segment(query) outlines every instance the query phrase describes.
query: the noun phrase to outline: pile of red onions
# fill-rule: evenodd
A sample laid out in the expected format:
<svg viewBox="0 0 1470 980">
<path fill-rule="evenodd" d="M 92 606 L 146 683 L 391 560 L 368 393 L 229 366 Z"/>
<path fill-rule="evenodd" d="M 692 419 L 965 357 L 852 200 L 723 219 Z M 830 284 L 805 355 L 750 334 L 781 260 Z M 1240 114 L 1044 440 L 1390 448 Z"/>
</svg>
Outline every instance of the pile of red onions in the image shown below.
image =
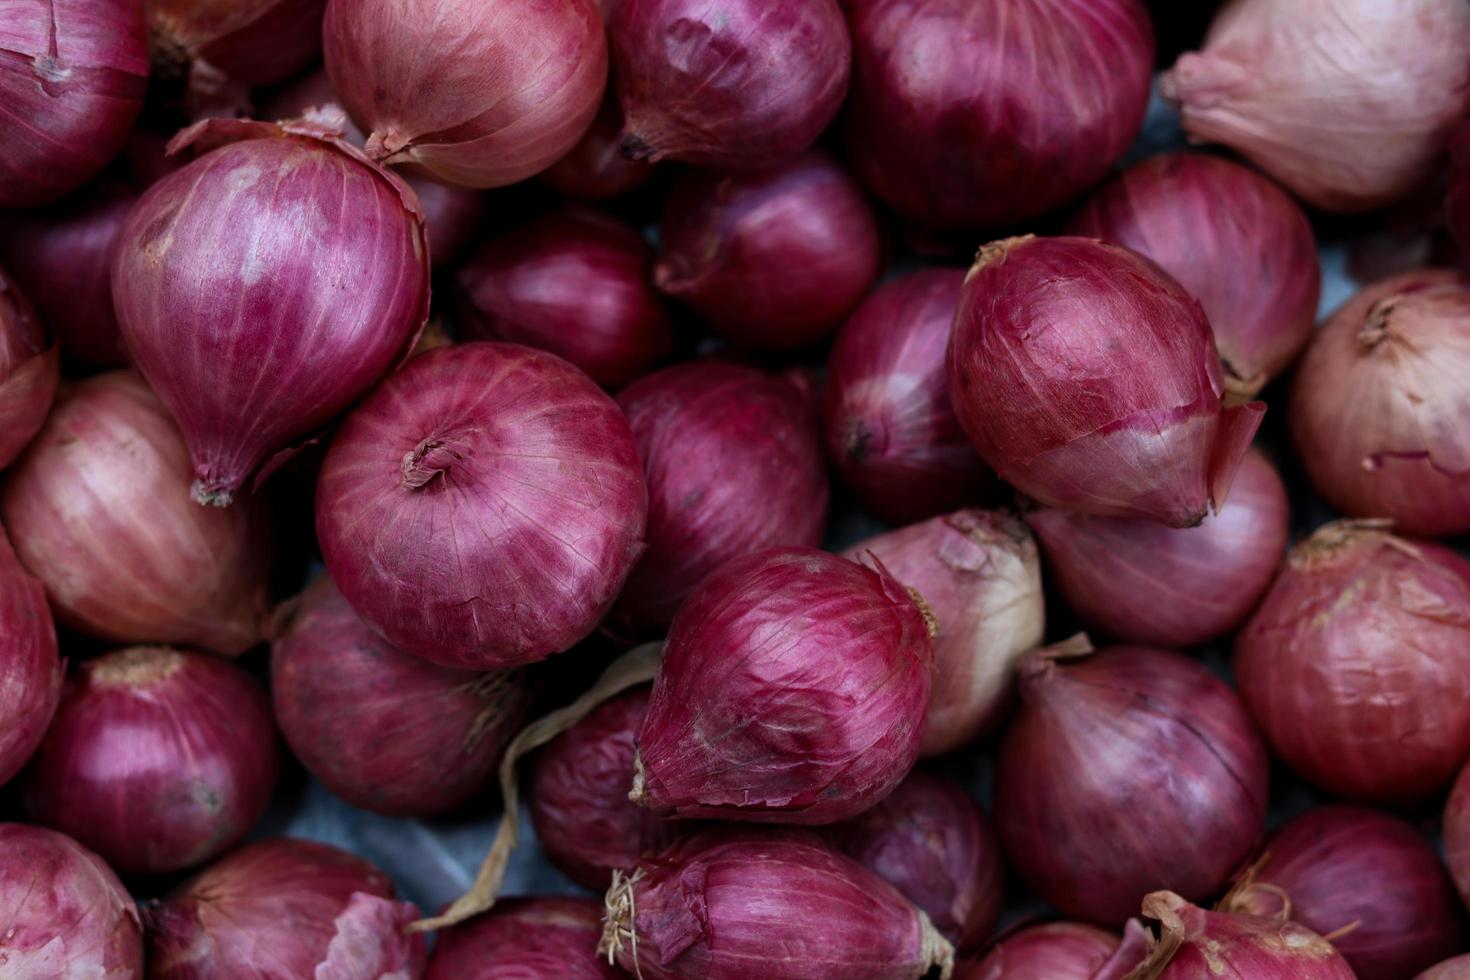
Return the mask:
<svg viewBox="0 0 1470 980">
<path fill-rule="evenodd" d="M 602 904 L 591 899 L 567 897 L 518 898 L 499 903 L 489 913 L 440 932 L 424 980 L 492 980 L 515 977 L 533 977 L 560 980 L 619 980 L 627 975 L 598 956 L 597 948 L 602 931 Z"/>
<path fill-rule="evenodd" d="M 48 343 L 45 332 L 29 302 L 4 271 L 0 268 L 0 468 L 8 466 L 40 429 L 51 407 L 58 383 L 59 356 L 55 345 Z"/>
<path fill-rule="evenodd" d="M 634 191 L 646 184 L 655 172 L 655 166 L 646 161 L 629 159 L 621 151 L 622 115 L 615 96 L 609 92 L 593 122 L 577 144 L 555 163 L 540 173 L 538 178 L 544 185 L 569 198 L 590 201 L 605 201 Z"/>
<path fill-rule="evenodd" d="M 11 470 L 0 492 L 0 512 L 22 564 L 45 584 L 49 601 L 60 623 L 84 633 L 120 643 L 173 643 L 236 655 L 259 641 L 266 609 L 273 534 L 265 511 L 253 500 L 226 510 L 199 507 L 190 500 L 191 463 L 181 435 L 162 405 L 136 373 L 119 371 L 64 385 L 43 429 Z"/>
<path fill-rule="evenodd" d="M 1099 972 L 1120 959 L 1120 941 L 1117 936 L 1096 927 L 1080 923 L 1057 921 L 1025 927 L 1004 937 L 977 963 L 957 970 L 955 980 L 1104 980 L 1118 980 L 1119 975 Z"/>
<path fill-rule="evenodd" d="M 642 549 L 648 497 L 636 443 L 618 406 L 583 373 L 553 355 L 516 345 L 478 342 L 442 347 L 417 356 L 387 379 L 341 423 L 321 467 L 316 496 L 316 531 L 331 578 L 361 617 L 401 650 L 445 666 L 483 670 L 526 664 L 565 650 L 589 634 L 606 614 Z"/>
<path fill-rule="evenodd" d="M 35 751 L 47 729 L 60 699 L 62 686 L 62 668 L 55 629 L 41 583 L 28 574 L 18 563 L 5 532 L 0 528 L 0 719 L 0 787 L 14 777 Z"/>
<path fill-rule="evenodd" d="M 949 386 L 960 422 L 987 462 L 1016 489 L 1042 503 L 1094 515 L 1151 518 L 1176 528 L 1198 525 L 1212 507 L 1218 512 L 1265 408 L 1259 403 L 1221 409 L 1223 386 L 1218 354 L 1201 305 L 1156 264 L 1124 248 L 1088 239 L 1020 237 L 986 245 L 965 280 L 948 353 Z"/>
<path fill-rule="evenodd" d="M 1470 562 L 1440 545 L 1397 538 L 1374 526 L 1342 522 L 1324 527 L 1293 550 L 1283 571 L 1235 643 L 1234 668 L 1240 694 L 1277 755 L 1313 783 L 1344 798 L 1399 804 L 1428 797 L 1446 786 L 1470 751 Z"/>
<path fill-rule="evenodd" d="M 157 71 L 164 77 L 188 73 L 193 96 L 209 99 L 228 80 L 247 86 L 271 85 L 288 79 L 313 63 L 321 51 L 321 23 L 326 0 L 145 0 L 152 58 Z"/>
</svg>

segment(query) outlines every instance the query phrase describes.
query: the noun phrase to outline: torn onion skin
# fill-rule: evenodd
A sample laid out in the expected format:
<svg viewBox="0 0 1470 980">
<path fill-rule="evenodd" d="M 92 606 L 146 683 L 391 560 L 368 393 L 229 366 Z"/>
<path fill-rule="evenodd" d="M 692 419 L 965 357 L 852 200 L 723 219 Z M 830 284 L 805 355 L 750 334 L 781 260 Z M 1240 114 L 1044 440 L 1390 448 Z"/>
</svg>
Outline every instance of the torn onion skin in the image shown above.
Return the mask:
<svg viewBox="0 0 1470 980">
<path fill-rule="evenodd" d="M 596 953 L 603 927 L 603 904 L 593 899 L 577 897 L 548 897 L 514 898 L 498 902 L 491 910 L 471 920 L 440 931 L 424 980 L 513 980 L 517 977 L 533 977 L 560 980 L 618 980 L 628 975 Z"/>
</svg>

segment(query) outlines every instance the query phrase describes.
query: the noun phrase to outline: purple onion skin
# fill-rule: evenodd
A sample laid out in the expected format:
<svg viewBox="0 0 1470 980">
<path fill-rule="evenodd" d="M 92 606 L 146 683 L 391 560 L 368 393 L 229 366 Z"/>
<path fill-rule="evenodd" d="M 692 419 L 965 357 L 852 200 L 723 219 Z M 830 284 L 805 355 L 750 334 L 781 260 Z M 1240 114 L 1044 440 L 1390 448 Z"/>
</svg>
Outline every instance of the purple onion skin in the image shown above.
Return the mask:
<svg viewBox="0 0 1470 980">
<path fill-rule="evenodd" d="M 1247 915 L 1206 911 L 1169 892 L 1158 892 L 1144 903 L 1145 916 L 1160 919 L 1164 936 L 1178 938 L 1182 944 L 1170 955 L 1161 955 L 1170 943 L 1162 940 L 1153 962 L 1131 975 L 1162 980 L 1217 980 L 1222 976 L 1235 976 L 1252 980 L 1354 980 L 1354 971 L 1329 941 L 1297 922 Z"/>
<path fill-rule="evenodd" d="M 704 577 L 730 559 L 769 547 L 819 545 L 827 522 L 829 490 L 812 412 L 799 391 L 785 379 L 755 369 L 719 361 L 698 361 L 665 368 L 629 386 L 617 397 L 640 448 L 649 489 L 648 549 L 629 577 L 608 622 L 613 631 L 631 636 L 662 634 L 689 593 Z"/>
<path fill-rule="evenodd" d="M 0 823 L 0 919 L 7 927 L 0 935 L 0 964 L 17 980 L 65 977 L 97 977 L 106 980 L 142 980 L 145 973 L 142 930 L 136 906 L 118 878 L 101 859 L 66 836 L 44 828 L 15 823 Z"/>
<path fill-rule="evenodd" d="M 1118 936 L 1096 927 L 1079 923 L 1060 921 L 1030 926 L 1007 936 L 993 946 L 979 962 L 956 970 L 955 980 L 1090 980 L 1119 946 Z"/>
<path fill-rule="evenodd" d="M 511 344 L 475 342 L 440 348 L 415 356 L 341 422 L 321 469 L 316 496 L 316 526 L 327 568 L 343 594 L 363 618 L 401 650 L 445 666 L 486 671 L 529 663 L 569 648 L 589 634 L 606 614 L 643 547 L 648 495 L 636 444 L 618 406 L 583 373 L 554 355 Z"/>
<path fill-rule="evenodd" d="M 7 466 L 17 457 L 42 426 L 53 402 L 59 378 L 59 358 L 55 346 L 48 343 L 44 330 L 31 305 L 4 270 L 0 268 L 0 468 Z"/>
<path fill-rule="evenodd" d="M 1126 249 L 1091 239 L 1024 237 L 986 245 L 966 278 L 947 357 L 950 388 L 959 420 L 982 456 L 1005 481 L 1042 504 L 1099 516 L 1150 518 L 1176 528 L 1197 526 L 1212 508 L 1218 510 L 1265 409 L 1260 403 L 1221 410 L 1223 387 L 1219 357 L 1201 305 L 1156 264 Z"/>
<path fill-rule="evenodd" d="M 830 334 L 854 308 L 879 273 L 881 245 L 875 215 L 854 180 L 827 156 L 813 150 L 773 169 L 744 173 L 685 172 L 676 183 L 663 213 L 660 253 L 653 275 L 658 288 L 692 308 L 709 326 L 738 347 L 763 350 L 787 350 L 811 344 Z"/>
<path fill-rule="evenodd" d="M 4 531 L 0 529 L 0 714 L 0 786 L 14 777 L 35 751 L 47 729 L 61 697 L 63 673 L 55 629 L 42 584 L 19 564 Z"/>
<path fill-rule="evenodd" d="M 587 201 L 607 201 L 630 193 L 646 185 L 657 168 L 647 161 L 628 159 L 621 151 L 620 146 L 623 123 L 622 114 L 615 96 L 610 90 L 596 116 L 583 137 L 567 154 L 538 175 L 538 180 L 547 187 L 569 198 Z"/>
<path fill-rule="evenodd" d="M 327 0 L 146 0 L 148 23 L 160 72 L 176 71 L 179 62 L 191 63 L 196 73 L 212 69 L 237 82 L 251 86 L 269 85 L 284 81 L 311 65 L 321 55 L 321 23 Z"/>
<path fill-rule="evenodd" d="M 33 207 L 55 201 L 95 176 L 121 148 L 142 106 L 149 68 L 141 5 L 135 0 L 11 0 L 0 12 L 0 44 L 6 56 L 0 64 L 0 102 L 9 120 L 5 153 L 0 158 L 0 208 Z"/>
<path fill-rule="evenodd" d="M 1261 841 L 1267 805 L 1268 762 L 1265 749 L 1236 695 L 1204 666 L 1179 654 L 1136 647 L 1115 647 L 1076 661 L 1050 659 L 1044 650 L 1027 658 L 1020 667 L 1023 704 L 1007 730 L 999 759 L 995 796 L 997 825 L 1005 851 L 1029 886 L 1069 917 L 1114 927 L 1137 912 L 1143 895 L 1165 886 L 1202 899 L 1217 893 Z"/>
<path fill-rule="evenodd" d="M 854 50 L 852 98 L 847 119 L 847 153 L 860 179 L 874 194 L 906 218 L 926 226 L 945 228 L 993 227 L 1032 219 L 1069 201 L 1103 178 L 1136 138 L 1142 124 L 1151 82 L 1154 40 L 1148 14 L 1139 0 L 1028 0 L 1000 4 L 953 0 L 865 0 L 848 5 Z"/>
<path fill-rule="evenodd" d="M 593 899 L 568 897 L 531 897 L 498 902 L 489 912 L 439 933 L 437 944 L 423 980 L 524 980 L 529 977 L 562 980 L 617 980 L 628 976 L 596 953 L 602 930 L 603 906 Z"/>
<path fill-rule="evenodd" d="M 1269 587 L 1288 547 L 1290 513 L 1285 487 L 1272 465 L 1256 450 L 1245 455 L 1225 505 L 1196 528 L 1170 528 L 1149 519 L 1091 517 L 1053 508 L 1030 512 L 1025 517 L 1040 540 L 1056 588 L 1088 628 L 1124 641 L 1173 648 L 1198 646 L 1228 634 L 1244 622 Z"/>
</svg>

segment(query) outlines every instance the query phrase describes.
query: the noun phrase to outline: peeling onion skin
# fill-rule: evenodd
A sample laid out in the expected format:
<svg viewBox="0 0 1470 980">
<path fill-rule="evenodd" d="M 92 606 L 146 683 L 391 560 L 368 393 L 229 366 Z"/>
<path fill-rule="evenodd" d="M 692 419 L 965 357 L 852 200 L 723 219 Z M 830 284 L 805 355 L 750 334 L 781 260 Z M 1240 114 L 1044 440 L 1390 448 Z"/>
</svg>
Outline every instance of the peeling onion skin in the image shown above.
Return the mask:
<svg viewBox="0 0 1470 980">
<path fill-rule="evenodd" d="M 1362 289 L 1328 319 L 1304 354 L 1291 390 L 1288 420 L 1298 453 L 1315 488 L 1334 506 L 1352 516 L 1392 518 L 1397 532 L 1442 537 L 1470 530 L 1470 389 L 1464 381 L 1470 369 L 1470 277 L 1450 271 L 1425 269 L 1393 276 Z"/>
<path fill-rule="evenodd" d="M 164 75 L 187 69 L 194 74 L 193 84 L 217 84 L 211 76 L 219 75 L 246 86 L 263 86 L 282 82 L 311 65 L 321 53 L 321 26 L 326 0 L 144 0 L 155 68 Z"/>
<path fill-rule="evenodd" d="M 1275 584 L 1235 641 L 1234 670 L 1240 694 L 1276 754 L 1310 782 L 1344 799 L 1401 806 L 1433 796 L 1449 783 L 1470 750 L 1470 564 L 1446 548 L 1424 541 L 1407 541 L 1378 530 L 1344 522 L 1326 526 L 1293 550 Z"/>
<path fill-rule="evenodd" d="M 1119 946 L 1119 937 L 1096 927 L 1080 923 L 1060 921 L 1030 926 L 1008 935 L 994 945 L 978 963 L 957 971 L 955 980 L 1090 980 Z"/>
<path fill-rule="evenodd" d="M 1131 976 L 1161 980 L 1215 980 L 1227 974 L 1254 980 L 1355 980 L 1354 971 L 1329 941 L 1299 923 L 1249 915 L 1212 912 L 1191 904 L 1171 892 L 1156 892 L 1144 901 L 1144 915 L 1160 920 L 1163 937 L 1152 958 Z M 1181 942 L 1170 954 L 1167 949 L 1172 939 Z"/>
<path fill-rule="evenodd" d="M 592 202 L 612 200 L 637 190 L 649 182 L 657 168 L 647 161 L 631 160 L 622 154 L 620 147 L 623 119 L 617 100 L 610 88 L 597 115 L 586 132 L 575 146 L 538 176 L 540 183 L 569 198 Z"/>
<path fill-rule="evenodd" d="M 999 3 L 968 0 L 866 0 L 848 5 L 854 45 L 853 85 L 846 132 L 848 156 L 860 180 L 875 195 L 907 219 L 934 228 L 966 229 L 1006 225 L 1037 217 L 1072 200 L 1104 177 L 1133 143 L 1142 125 L 1152 78 L 1154 39 L 1149 17 L 1140 0 L 1028 0 Z"/>
<path fill-rule="evenodd" d="M 0 268 L 0 468 L 10 465 L 41 428 L 52 405 L 59 379 L 59 356 L 56 346 L 48 341 L 44 330 L 27 298 L 20 293 L 14 280 Z"/>
<path fill-rule="evenodd" d="M 1470 953 L 1446 960 L 1417 975 L 1413 980 L 1467 980 L 1470 976 Z"/>
<path fill-rule="evenodd" d="M 4 530 L 0 528 L 0 720 L 0 788 L 15 777 L 40 744 L 61 697 L 63 674 L 55 628 L 41 583 L 20 567 Z"/>
<path fill-rule="evenodd" d="M 523 980 L 528 977 L 561 980 L 618 980 L 628 975 L 595 952 L 602 932 L 603 903 L 581 897 L 532 897 L 499 901 L 491 910 L 468 921 L 439 932 L 437 943 L 424 980 Z"/>
</svg>

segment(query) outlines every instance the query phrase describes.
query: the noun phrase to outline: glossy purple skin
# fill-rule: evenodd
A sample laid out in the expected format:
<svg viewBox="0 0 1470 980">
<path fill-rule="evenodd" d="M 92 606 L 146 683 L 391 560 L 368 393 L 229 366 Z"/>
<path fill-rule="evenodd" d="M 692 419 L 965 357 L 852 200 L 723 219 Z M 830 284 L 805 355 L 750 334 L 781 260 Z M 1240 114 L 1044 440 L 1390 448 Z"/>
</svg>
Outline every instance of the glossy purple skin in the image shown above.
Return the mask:
<svg viewBox="0 0 1470 980">
<path fill-rule="evenodd" d="M 1211 912 L 1183 901 L 1179 896 L 1164 892 L 1144 904 L 1144 913 L 1152 918 L 1167 916 L 1160 925 L 1166 933 L 1181 937 L 1182 943 L 1156 972 L 1140 974 L 1162 980 L 1217 980 L 1224 975 L 1258 980 L 1354 980 L 1354 971 L 1328 940 L 1297 922 L 1247 915 Z"/>
<path fill-rule="evenodd" d="M 1118 946 L 1118 936 L 1090 925 L 1061 921 L 1030 926 L 1007 936 L 990 949 L 979 962 L 969 967 L 957 970 L 955 980 L 1090 980 Z"/>
<path fill-rule="evenodd" d="M 60 700 L 63 674 L 55 629 L 42 584 L 21 567 L 4 532 L 0 528 L 0 719 L 0 787 L 15 776 L 40 744 Z"/>
<path fill-rule="evenodd" d="M 565 155 L 537 176 L 538 181 L 569 198 L 590 201 L 606 201 L 629 193 L 645 185 L 655 173 L 655 166 L 647 161 L 628 159 L 620 150 L 623 122 L 621 110 L 613 93 L 610 89 L 597 115 L 578 143 Z"/>
<path fill-rule="evenodd" d="M 21 294 L 14 280 L 0 268 L 0 468 L 8 466 L 21 452 L 43 425 L 54 400 L 59 374 L 57 349 L 48 343 L 43 327 L 26 297 Z"/>
<path fill-rule="evenodd" d="M 487 913 L 439 932 L 437 945 L 423 980 L 525 980 L 533 977 L 560 980 L 619 980 L 627 975 L 596 952 L 602 933 L 603 903 L 589 898 L 561 897 L 531 897 L 500 901 Z"/>
<path fill-rule="evenodd" d="M 148 22 L 160 71 L 177 70 L 177 62 L 191 63 L 195 72 L 215 70 L 233 80 L 251 86 L 268 85 L 284 81 L 311 65 L 321 55 L 321 21 L 327 0 L 145 0 Z"/>
</svg>

